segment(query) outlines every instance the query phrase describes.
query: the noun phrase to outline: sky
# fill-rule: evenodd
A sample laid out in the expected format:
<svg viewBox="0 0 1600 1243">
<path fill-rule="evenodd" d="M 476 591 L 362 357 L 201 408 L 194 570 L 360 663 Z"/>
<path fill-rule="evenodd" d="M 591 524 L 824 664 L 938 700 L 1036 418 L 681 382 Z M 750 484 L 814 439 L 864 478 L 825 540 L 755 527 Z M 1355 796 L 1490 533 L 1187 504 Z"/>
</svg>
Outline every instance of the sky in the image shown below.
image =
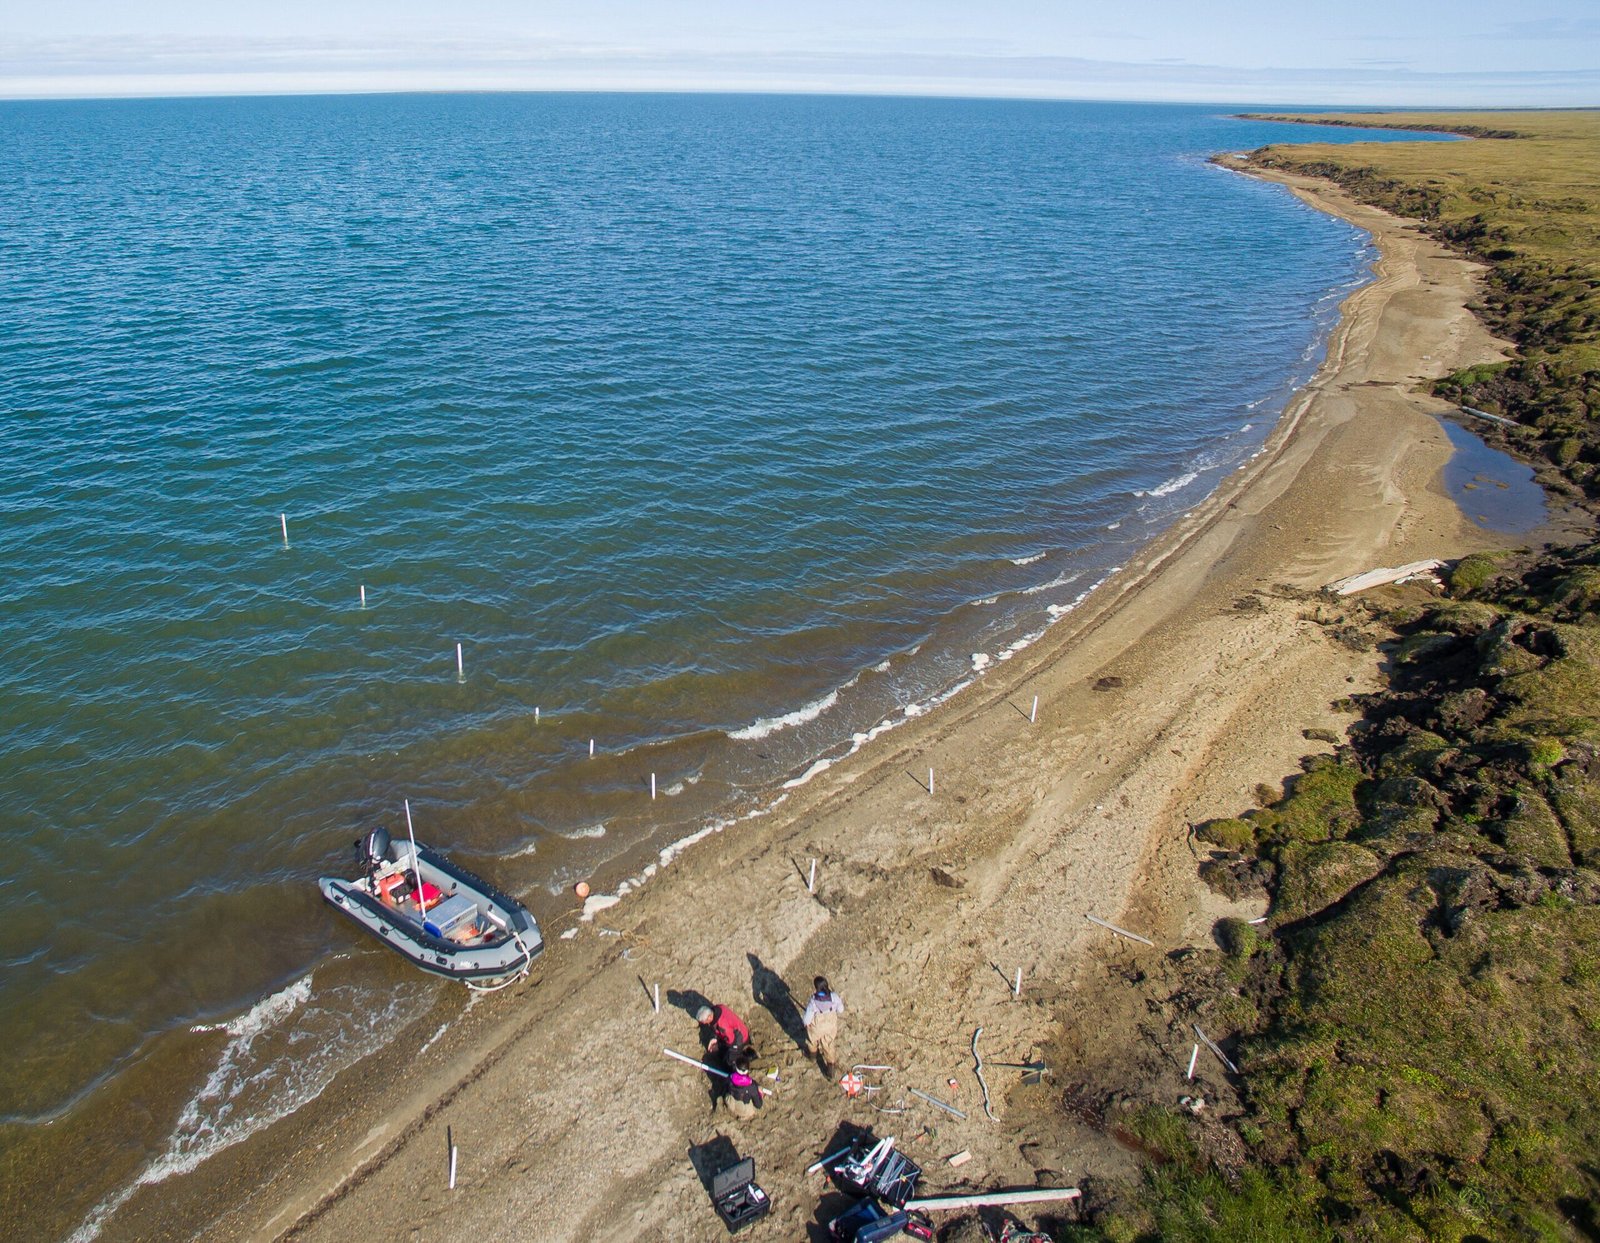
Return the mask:
<svg viewBox="0 0 1600 1243">
<path fill-rule="evenodd" d="M 763 4 L 756 0 L 320 0 L 9 0 L 0 14 L 0 99 L 426 90 L 696 90 L 1143 100 L 1254 104 L 1487 107 L 1600 105 L 1600 2 L 1584 0 L 1337 0 L 809 0 L 804 4 Z"/>
</svg>

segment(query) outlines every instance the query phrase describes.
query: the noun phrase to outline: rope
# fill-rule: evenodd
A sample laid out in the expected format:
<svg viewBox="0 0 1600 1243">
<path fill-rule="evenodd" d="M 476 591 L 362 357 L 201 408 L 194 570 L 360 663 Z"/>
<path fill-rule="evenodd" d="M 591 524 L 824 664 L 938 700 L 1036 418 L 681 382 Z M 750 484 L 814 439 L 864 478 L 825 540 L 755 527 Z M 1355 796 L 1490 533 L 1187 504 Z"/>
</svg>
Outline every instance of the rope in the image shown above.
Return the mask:
<svg viewBox="0 0 1600 1243">
<path fill-rule="evenodd" d="M 503 979 L 498 983 L 490 985 L 479 984 L 469 978 L 463 981 L 470 991 L 485 994 L 499 991 L 525 978 L 531 969 L 532 955 L 516 930 L 508 928 L 514 941 L 523 955 L 522 965 L 516 973 Z"/>
<path fill-rule="evenodd" d="M 975 1064 L 975 1073 L 982 1091 L 984 1111 L 990 1121 L 998 1121 L 991 1108 L 989 1091 L 983 1076 L 983 1063 L 977 1049 L 978 1041 L 984 1029 L 980 1026 L 975 1030 L 972 1040 L 972 1053 Z"/>
</svg>

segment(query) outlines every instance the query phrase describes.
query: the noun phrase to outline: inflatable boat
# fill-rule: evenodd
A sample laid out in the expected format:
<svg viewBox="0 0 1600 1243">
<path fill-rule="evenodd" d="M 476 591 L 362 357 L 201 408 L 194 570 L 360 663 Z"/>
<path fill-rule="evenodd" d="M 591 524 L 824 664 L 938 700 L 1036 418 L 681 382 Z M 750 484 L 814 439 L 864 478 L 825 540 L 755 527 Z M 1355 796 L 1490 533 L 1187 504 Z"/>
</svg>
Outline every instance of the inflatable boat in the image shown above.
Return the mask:
<svg viewBox="0 0 1600 1243">
<path fill-rule="evenodd" d="M 502 987 L 524 976 L 544 945 L 535 919 L 521 903 L 416 840 L 394 841 L 384 828 L 375 828 L 355 844 L 357 865 L 365 873 L 354 880 L 324 876 L 317 881 L 325 900 L 426 972 L 463 982 L 478 991 Z"/>
</svg>

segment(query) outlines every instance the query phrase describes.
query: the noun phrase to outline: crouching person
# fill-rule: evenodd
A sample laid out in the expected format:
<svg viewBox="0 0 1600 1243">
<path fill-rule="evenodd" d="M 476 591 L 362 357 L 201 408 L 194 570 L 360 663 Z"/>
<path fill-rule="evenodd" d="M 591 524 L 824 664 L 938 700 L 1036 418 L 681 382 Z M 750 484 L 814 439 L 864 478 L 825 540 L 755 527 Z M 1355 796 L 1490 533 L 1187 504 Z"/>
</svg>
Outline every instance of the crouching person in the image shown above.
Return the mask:
<svg viewBox="0 0 1600 1243">
<path fill-rule="evenodd" d="M 754 1050 L 746 1044 L 734 1054 L 733 1065 L 729 1075 L 726 1100 L 729 1111 L 736 1119 L 747 1120 L 754 1117 L 763 1104 L 762 1090 L 756 1083 L 751 1073 L 755 1057 Z"/>
</svg>

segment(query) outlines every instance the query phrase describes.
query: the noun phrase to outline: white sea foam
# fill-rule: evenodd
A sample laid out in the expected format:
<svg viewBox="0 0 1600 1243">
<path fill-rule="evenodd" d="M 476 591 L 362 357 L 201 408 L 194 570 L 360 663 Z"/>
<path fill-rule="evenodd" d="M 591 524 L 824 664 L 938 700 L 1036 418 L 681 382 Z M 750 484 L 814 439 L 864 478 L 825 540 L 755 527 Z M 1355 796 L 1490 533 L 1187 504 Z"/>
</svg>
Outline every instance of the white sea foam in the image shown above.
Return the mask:
<svg viewBox="0 0 1600 1243">
<path fill-rule="evenodd" d="M 781 787 L 786 790 L 794 789 L 806 784 L 816 776 L 832 767 L 836 761 L 831 757 L 823 757 L 816 760 L 806 769 L 796 776 L 784 782 Z"/>
<path fill-rule="evenodd" d="M 728 732 L 728 738 L 741 741 L 759 740 L 779 731 L 814 720 L 838 702 L 838 691 L 835 690 L 810 704 L 778 717 L 761 719 L 744 728 Z"/>
<path fill-rule="evenodd" d="M 315 1099 L 341 1070 L 380 1047 L 397 1024 L 408 1020 L 418 994 L 413 989 L 369 995 L 352 985 L 336 986 L 314 1000 L 310 973 L 259 1002 L 242 1015 L 222 1023 L 194 1025 L 191 1034 L 228 1037 L 209 1075 L 181 1112 L 165 1149 L 128 1185 L 101 1202 L 70 1237 L 74 1243 L 85 1243 L 98 1237 L 108 1221 L 139 1190 L 192 1171 L 210 1157 L 242 1141 Z"/>
<path fill-rule="evenodd" d="M 884 733 L 905 723 L 905 721 L 921 714 L 925 709 L 922 705 L 914 703 L 904 707 L 902 717 L 897 720 L 892 718 L 881 721 L 866 731 L 853 734 L 849 747 L 839 755 L 822 757 L 816 760 L 803 772 L 783 783 L 783 789 L 789 790 L 801 787 L 832 767 L 841 760 L 849 757 Z"/>
<path fill-rule="evenodd" d="M 1041 560 L 1048 554 L 1042 552 L 1028 556 L 1015 558 L 1011 558 L 1012 564 L 1019 566 L 1025 566 Z"/>
<path fill-rule="evenodd" d="M 712 822 L 693 833 L 668 845 L 658 853 L 658 865 L 662 868 L 669 866 L 682 853 L 691 846 L 721 830 L 722 826 L 720 822 Z"/>
<path fill-rule="evenodd" d="M 225 1032 L 232 1037 L 245 1039 L 246 1043 L 257 1034 L 276 1023 L 304 1004 L 310 995 L 311 979 L 309 975 L 258 1002 L 245 1014 L 222 1023 L 193 1025 L 189 1031 L 193 1033 Z"/>
<path fill-rule="evenodd" d="M 974 672 L 980 673 L 992 663 L 992 657 L 987 653 L 979 652 L 971 654 L 971 664 Z"/>
<path fill-rule="evenodd" d="M 1168 480 L 1156 487 L 1148 490 L 1138 490 L 1133 493 L 1138 497 L 1163 497 L 1178 491 L 1192 483 L 1199 477 L 1198 472 L 1187 472 Z"/>
<path fill-rule="evenodd" d="M 1091 585 L 1066 604 L 1049 606 L 1048 611 L 1053 623 L 1076 609 L 1100 586 L 1121 570 L 1121 565 L 1109 568 L 1104 576 Z"/>
<path fill-rule="evenodd" d="M 556 835 L 570 841 L 599 839 L 606 836 L 606 827 L 602 822 L 580 828 L 558 831 Z"/>
<path fill-rule="evenodd" d="M 1045 633 L 1042 629 L 1025 634 L 1014 640 L 1004 649 L 999 654 L 998 659 L 1002 661 L 1009 660 L 1039 640 Z"/>
<path fill-rule="evenodd" d="M 1053 590 L 1070 585 L 1082 576 L 1080 572 L 1070 572 L 1058 576 L 1044 583 L 1022 589 L 1018 594 L 1025 595 L 1034 595 Z"/>
<path fill-rule="evenodd" d="M 622 897 L 618 894 L 603 895 L 593 894 L 585 899 L 582 913 L 580 917 L 583 922 L 591 922 L 597 914 L 618 904 Z"/>
</svg>

